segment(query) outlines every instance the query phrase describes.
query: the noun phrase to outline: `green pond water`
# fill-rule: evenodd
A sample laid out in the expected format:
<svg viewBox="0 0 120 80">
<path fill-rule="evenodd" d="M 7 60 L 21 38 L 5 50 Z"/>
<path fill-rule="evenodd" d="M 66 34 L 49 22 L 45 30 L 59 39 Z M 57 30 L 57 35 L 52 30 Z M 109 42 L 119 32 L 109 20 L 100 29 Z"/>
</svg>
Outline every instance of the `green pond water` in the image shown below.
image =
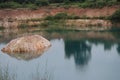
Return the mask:
<svg viewBox="0 0 120 80">
<path fill-rule="evenodd" d="M 18 54 L 14 55 L 10 55 L 1 51 L 0 52 L 0 80 L 120 80 L 120 32 L 103 32 L 83 31 L 47 31 L 33 30 L 26 29 L 22 30 L 1 30 L 0 33 L 0 49 L 1 49 L 11 40 L 18 37 L 26 35 L 36 34 L 41 35 L 48 39 L 51 43 L 53 45 L 45 52 L 40 56 L 32 56 L 26 55 L 28 56 Z"/>
</svg>

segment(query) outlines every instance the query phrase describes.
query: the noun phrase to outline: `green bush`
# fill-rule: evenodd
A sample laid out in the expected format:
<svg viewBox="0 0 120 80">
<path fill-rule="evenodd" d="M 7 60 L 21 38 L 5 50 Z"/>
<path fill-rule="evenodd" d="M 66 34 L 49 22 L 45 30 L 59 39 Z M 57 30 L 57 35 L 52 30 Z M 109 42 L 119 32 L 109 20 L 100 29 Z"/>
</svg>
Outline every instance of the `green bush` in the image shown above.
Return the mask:
<svg viewBox="0 0 120 80">
<path fill-rule="evenodd" d="M 116 2 L 110 1 L 106 4 L 109 6 L 112 6 L 116 4 Z"/>
<path fill-rule="evenodd" d="M 109 17 L 110 20 L 120 21 L 120 9 L 118 10 L 110 16 Z"/>
<path fill-rule="evenodd" d="M 53 16 L 48 16 L 44 19 L 47 20 L 55 20 L 58 19 L 56 20 L 61 19 L 67 19 L 68 17 L 67 13 L 59 13 Z"/>
<path fill-rule="evenodd" d="M 6 2 L 4 3 L 0 3 L 0 8 L 18 8 L 22 7 L 22 5 L 16 2 Z"/>
<path fill-rule="evenodd" d="M 34 10 L 36 10 L 38 7 L 34 4 L 30 4 L 32 3 L 28 4 L 24 4 L 26 5 L 23 7 L 28 8 Z"/>
<path fill-rule="evenodd" d="M 22 23 L 17 27 L 20 28 L 27 28 L 29 25 L 26 23 Z"/>
<path fill-rule="evenodd" d="M 95 3 L 89 2 L 86 2 L 82 3 L 78 6 L 84 8 L 90 7 L 93 8 L 95 7 Z"/>
<path fill-rule="evenodd" d="M 48 20 L 47 22 L 43 22 L 39 25 L 43 27 L 47 27 L 51 24 L 50 23 Z"/>
<path fill-rule="evenodd" d="M 67 13 L 59 13 L 55 15 L 54 18 L 55 19 L 66 19 L 68 17 Z"/>
<path fill-rule="evenodd" d="M 0 30 L 2 30 L 6 28 L 2 26 L 1 27 L 0 25 Z"/>
<path fill-rule="evenodd" d="M 112 6 L 118 4 L 120 4 L 114 1 L 102 1 L 98 0 L 100 1 L 93 1 L 95 2 L 87 1 L 79 4 L 79 7 L 85 8 L 89 8 L 87 7 L 92 8 L 101 8 L 105 6 Z"/>
<path fill-rule="evenodd" d="M 105 6 L 106 6 L 107 3 L 104 1 L 99 1 L 95 3 L 95 7 L 101 8 Z"/>
<path fill-rule="evenodd" d="M 47 0 L 36 0 L 35 3 L 37 6 L 45 6 L 49 5 L 49 1 Z"/>
<path fill-rule="evenodd" d="M 69 4 L 71 2 L 68 0 L 64 0 L 64 4 Z"/>
<path fill-rule="evenodd" d="M 66 13 L 59 13 L 53 16 L 48 16 L 44 19 L 47 20 L 57 20 L 64 19 L 62 20 L 67 19 L 80 19 L 80 17 L 76 15 L 69 15 Z"/>
<path fill-rule="evenodd" d="M 55 18 L 52 16 L 48 16 L 44 18 L 46 19 L 44 20 L 53 20 Z"/>
<path fill-rule="evenodd" d="M 80 19 L 80 17 L 76 15 L 71 15 L 67 18 L 70 19 Z"/>
</svg>

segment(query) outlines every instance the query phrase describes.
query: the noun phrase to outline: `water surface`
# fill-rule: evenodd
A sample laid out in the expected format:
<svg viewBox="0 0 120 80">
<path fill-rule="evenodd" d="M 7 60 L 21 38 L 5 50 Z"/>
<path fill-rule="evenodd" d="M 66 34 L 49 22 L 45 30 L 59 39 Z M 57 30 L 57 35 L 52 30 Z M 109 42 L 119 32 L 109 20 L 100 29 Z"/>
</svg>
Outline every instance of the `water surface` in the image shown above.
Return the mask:
<svg viewBox="0 0 120 80">
<path fill-rule="evenodd" d="M 22 56 L 16 55 L 9 55 L 0 51 L 0 79 L 5 80 L 119 80 L 120 78 L 119 73 L 120 75 L 120 35 L 119 37 L 120 32 L 90 32 L 92 31 L 86 32 L 64 31 L 60 32 L 56 31 L 48 31 L 50 32 L 36 30 L 38 31 L 19 30 L 15 31 L 16 30 L 12 31 L 0 31 L 0 49 L 2 49 L 10 40 L 24 35 L 37 34 L 41 35 L 48 39 L 51 43 L 52 45 L 43 55 L 27 60 L 20 58 Z"/>
</svg>

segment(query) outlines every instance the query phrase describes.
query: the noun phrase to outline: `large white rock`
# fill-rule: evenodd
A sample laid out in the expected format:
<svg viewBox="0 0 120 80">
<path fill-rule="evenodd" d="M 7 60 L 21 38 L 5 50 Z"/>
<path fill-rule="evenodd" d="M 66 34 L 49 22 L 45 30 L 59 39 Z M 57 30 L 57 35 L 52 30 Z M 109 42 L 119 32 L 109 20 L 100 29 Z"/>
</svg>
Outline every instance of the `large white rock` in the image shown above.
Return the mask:
<svg viewBox="0 0 120 80">
<path fill-rule="evenodd" d="M 51 43 L 46 39 L 39 35 L 32 35 L 30 36 L 26 36 L 15 39 L 10 41 L 2 50 L 4 52 L 9 53 L 13 53 L 11 54 L 16 53 L 22 53 L 20 54 L 25 53 L 33 53 L 31 54 L 36 53 L 40 53 L 47 49 L 51 46 Z"/>
</svg>

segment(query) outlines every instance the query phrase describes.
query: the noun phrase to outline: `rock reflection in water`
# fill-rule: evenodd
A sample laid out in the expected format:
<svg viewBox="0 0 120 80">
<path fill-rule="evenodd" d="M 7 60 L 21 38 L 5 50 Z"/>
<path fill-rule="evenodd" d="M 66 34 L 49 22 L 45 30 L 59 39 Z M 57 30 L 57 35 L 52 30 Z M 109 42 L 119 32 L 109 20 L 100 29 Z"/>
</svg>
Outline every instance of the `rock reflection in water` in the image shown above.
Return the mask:
<svg viewBox="0 0 120 80">
<path fill-rule="evenodd" d="M 91 57 L 91 46 L 86 43 L 86 41 L 65 41 L 65 54 L 67 58 L 71 58 L 69 57 L 74 56 L 75 62 L 76 65 L 83 66 L 87 64 Z"/>
<path fill-rule="evenodd" d="M 7 53 L 8 55 L 19 60 L 23 60 L 27 61 L 40 57 L 48 48 L 47 49 L 40 51 L 36 52 L 24 53 Z"/>
</svg>

